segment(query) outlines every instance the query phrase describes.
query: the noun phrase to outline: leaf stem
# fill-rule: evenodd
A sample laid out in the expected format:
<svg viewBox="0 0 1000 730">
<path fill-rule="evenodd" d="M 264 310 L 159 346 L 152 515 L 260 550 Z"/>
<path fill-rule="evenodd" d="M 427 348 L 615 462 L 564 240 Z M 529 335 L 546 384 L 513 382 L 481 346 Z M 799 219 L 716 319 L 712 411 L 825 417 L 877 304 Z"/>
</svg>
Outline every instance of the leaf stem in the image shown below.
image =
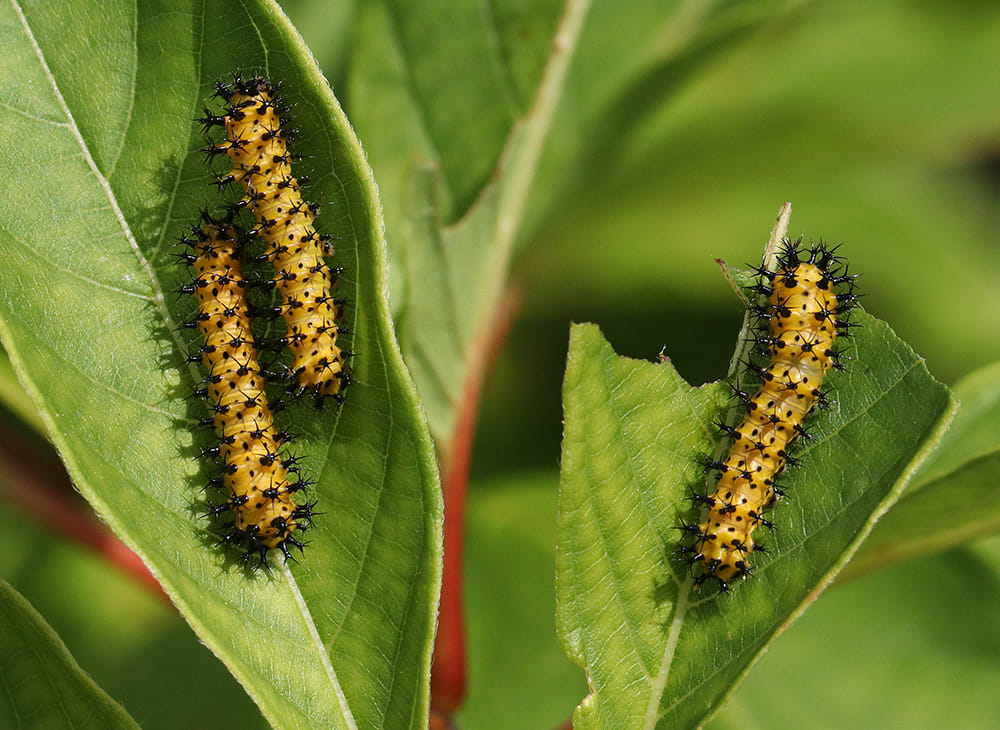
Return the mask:
<svg viewBox="0 0 1000 730">
<path fill-rule="evenodd" d="M 473 352 L 453 438 L 446 451 L 442 450 L 442 487 L 445 506 L 443 575 L 438 630 L 436 635 L 431 677 L 432 709 L 448 716 L 462 704 L 466 690 L 466 674 L 462 571 L 463 563 L 465 505 L 475 432 L 484 377 L 506 338 L 521 303 L 521 284 L 511 284 L 502 298 L 484 338 L 472 348 Z"/>
<path fill-rule="evenodd" d="M 82 502 L 74 492 L 68 475 L 60 468 L 58 455 L 49 448 L 31 442 L 20 434 L 2 425 L 0 432 L 0 496 L 34 518 L 50 530 L 73 542 L 91 548 L 118 570 L 134 579 L 165 602 L 171 604 L 159 583 L 139 557 L 84 508 Z"/>
</svg>

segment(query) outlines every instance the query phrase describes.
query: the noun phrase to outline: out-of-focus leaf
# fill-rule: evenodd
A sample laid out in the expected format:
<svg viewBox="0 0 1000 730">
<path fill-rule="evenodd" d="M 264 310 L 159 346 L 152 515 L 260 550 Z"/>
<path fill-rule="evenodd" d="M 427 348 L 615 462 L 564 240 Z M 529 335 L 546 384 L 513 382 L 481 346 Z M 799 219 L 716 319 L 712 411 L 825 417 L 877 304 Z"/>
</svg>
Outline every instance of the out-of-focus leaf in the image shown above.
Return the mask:
<svg viewBox="0 0 1000 730">
<path fill-rule="evenodd" d="M 469 690 L 467 699 L 456 719 L 457 727 L 484 730 L 557 727 L 568 718 L 586 685 L 578 670 L 566 661 L 555 634 L 554 555 L 558 477 L 555 470 L 536 474 L 519 472 L 506 480 L 472 484 L 467 508 L 465 564 L 466 568 L 465 605 L 468 618 Z"/>
<path fill-rule="evenodd" d="M 989 535 L 1000 529 L 1000 434 L 1000 363 L 996 363 L 972 374 L 955 386 L 954 393 L 962 407 L 938 448 L 922 466 L 902 498 L 881 521 L 842 575 L 845 579 L 886 565 L 938 551 Z"/>
<path fill-rule="evenodd" d="M 0 144 L 0 167 L 21 172 L 3 177 L 0 239 L 0 336 L 18 375 L 37 407 L 77 486 L 107 523 L 144 558 L 202 640 L 226 663 L 272 723 L 285 727 L 426 727 L 429 662 L 440 576 L 440 500 L 432 443 L 396 345 L 387 307 L 385 248 L 374 180 L 346 119 L 299 38 L 273 2 L 142 3 L 129 10 L 90 3 L 10 6 L 0 12 L 0 43 L 4 48 L 0 116 L 7 130 Z M 222 205 L 198 148 L 203 144 L 195 122 L 214 83 L 235 73 L 262 72 L 284 84 L 306 169 L 311 173 L 310 196 L 326 205 L 316 227 L 333 235 L 337 250 L 332 263 L 345 268 L 339 293 L 349 301 L 346 317 L 357 380 L 343 409 L 293 406 L 279 414 L 277 423 L 300 436 L 293 447 L 320 511 L 303 559 L 268 573 L 244 571 L 216 547 L 200 491 L 212 469 L 191 459 L 207 444 L 190 433 L 206 407 L 188 398 L 202 374 L 184 360 L 197 346 L 177 329 L 193 312 L 193 303 L 171 293 L 192 276 L 171 253 L 171 241 L 198 220 L 198 210 Z"/>
<path fill-rule="evenodd" d="M 456 0 L 416 4 L 388 0 L 359 7 L 358 41 L 348 91 L 354 118 L 379 179 L 394 263 L 393 302 L 401 343 L 428 414 L 432 435 L 447 444 L 470 371 L 480 367 L 506 279 L 511 253 L 522 232 L 526 215 L 535 220 L 567 190 L 580 184 L 581 156 L 589 155 L 589 135 L 614 134 L 618 120 L 633 111 L 640 116 L 654 108 L 711 57 L 784 3 L 700 3 L 687 6 L 650 0 L 628 3 L 582 0 L 535 3 L 513 0 L 480 7 Z"/>
<path fill-rule="evenodd" d="M 340 0 L 334 3 L 312 0 L 282 0 L 280 5 L 301 34 L 324 74 L 336 88 L 343 79 L 351 57 L 351 37 L 358 0 Z M 343 93 L 338 93 L 338 100 L 344 104 Z M 350 109 L 344 108 L 349 115 Z"/>
<path fill-rule="evenodd" d="M 529 127 L 531 140 L 517 144 L 508 142 L 516 117 L 526 113 L 523 87 L 539 77 L 540 60 L 524 65 L 524 56 L 545 58 L 558 12 L 556 2 L 534 4 L 519 22 L 527 30 L 522 42 L 515 27 L 478 14 L 481 8 L 450 0 L 427 7 L 395 2 L 369 3 L 359 9 L 358 42 L 348 90 L 355 116 L 378 176 L 394 258 L 393 303 L 400 337 L 435 438 L 444 443 L 450 437 L 469 369 L 482 354 L 484 330 L 496 304 L 507 273 L 507 263 L 534 163 L 531 155 L 543 141 L 552 107 L 560 89 L 559 77 Z M 587 0 L 572 0 L 566 9 L 564 47 L 560 55 L 563 67 L 571 54 L 587 7 Z M 504 173 L 497 171 L 500 152 L 508 143 L 513 146 L 505 154 Z M 489 9 L 506 18 L 512 6 L 501 4 Z M 454 32 L 456 23 L 465 34 Z"/>
<path fill-rule="evenodd" d="M 144 730 L 174 730 L 179 727 L 224 727 L 232 725 L 249 730 L 260 730 L 269 726 L 257 708 L 222 663 L 211 654 L 177 612 L 156 593 L 90 549 L 50 533 L 16 508 L 0 511 L 0 533 L 19 535 L 17 541 L 8 541 L 0 555 L 0 574 L 40 612 L 95 682 L 133 714 Z M 85 596 L 87 600 L 67 600 L 67 596 Z M 14 486 L 0 483 L 4 489 Z"/>
<path fill-rule="evenodd" d="M 939 727 L 990 728 L 996 723 L 996 657 L 1000 650 L 1000 630 L 994 617 L 1000 612 L 1000 541 L 995 537 L 970 546 L 900 565 L 831 590 L 774 644 L 708 727 L 712 730 L 768 730 L 772 728 L 808 727 L 812 730 L 837 730 L 850 727 L 883 728 L 897 727 L 930 728 Z"/>
<path fill-rule="evenodd" d="M 62 728 L 137 728 L 135 721 L 82 670 L 54 631 L 23 597 L 0 579 L 0 681 L 4 690 L 0 694 L 0 722 L 4 727 L 29 729 Z"/>
<path fill-rule="evenodd" d="M 859 313 L 860 326 L 850 348 L 851 367 L 847 373 L 832 372 L 825 384 L 837 403 L 809 421 L 813 438 L 793 450 L 801 465 L 782 476 L 790 497 L 772 515 L 778 527 L 763 553 L 752 556 L 753 578 L 720 596 L 708 587 L 694 592 L 686 566 L 674 558 L 681 520 L 697 520 L 697 510 L 688 506 L 689 489 L 706 490 L 695 457 L 713 451 L 713 421 L 721 417 L 729 404 L 729 388 L 724 382 L 691 389 L 668 363 L 657 364 L 620 358 L 592 325 L 573 327 L 564 390 L 565 423 L 557 562 L 558 628 L 567 655 L 587 671 L 591 691 L 575 713 L 576 727 L 693 727 L 705 721 L 773 638 L 794 619 L 839 570 L 885 508 L 895 500 L 950 418 L 952 409 L 947 390 L 930 377 L 920 358 L 882 323 Z"/>
<path fill-rule="evenodd" d="M 990 91 L 1000 85 L 1000 6 L 990 3 L 911 2 L 895 0 L 874 5 L 853 0 L 841 3 L 811 3 L 766 25 L 758 35 L 707 65 L 618 149 L 609 149 L 577 176 L 583 185 L 551 214 L 525 264 L 533 284 L 525 315 L 535 318 L 557 314 L 602 322 L 620 312 L 643 319 L 683 308 L 694 313 L 724 307 L 724 288 L 714 286 L 710 255 L 738 264 L 756 259 L 758 212 L 790 199 L 796 208 L 792 234 L 847 244 L 853 272 L 861 273 L 866 306 L 921 352 L 936 376 L 949 383 L 1000 357 L 1000 339 L 981 336 L 1000 327 L 1000 262 L 992 213 L 997 207 L 996 167 L 1000 110 Z M 978 327 L 961 326 L 970 311 L 976 311 Z M 663 324 L 676 332 L 684 312 Z M 894 30 L 885 43 L 876 40 L 890 27 Z M 608 172 L 608 157 L 619 166 Z"/>
</svg>

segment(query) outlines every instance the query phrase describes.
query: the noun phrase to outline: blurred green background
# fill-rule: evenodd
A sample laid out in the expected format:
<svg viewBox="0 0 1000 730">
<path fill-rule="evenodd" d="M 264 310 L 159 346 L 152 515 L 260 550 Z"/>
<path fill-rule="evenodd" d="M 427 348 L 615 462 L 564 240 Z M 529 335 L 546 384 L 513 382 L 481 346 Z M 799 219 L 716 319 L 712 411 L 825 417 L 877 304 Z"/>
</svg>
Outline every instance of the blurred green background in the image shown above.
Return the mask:
<svg viewBox="0 0 1000 730">
<path fill-rule="evenodd" d="M 865 308 L 891 325 L 926 358 L 931 371 L 948 384 L 1000 356 L 1000 7 L 993 1 L 840 2 L 791 4 L 756 31 L 662 75 L 671 92 L 635 119 L 624 105 L 614 120 L 616 133 L 594 136 L 576 176 L 550 205 L 532 207 L 512 275 L 523 288 L 523 306 L 485 387 L 474 457 L 467 530 L 466 591 L 470 648 L 470 695 L 457 723 L 464 728 L 553 727 L 566 720 L 587 689 L 582 671 L 565 661 L 555 639 L 553 586 L 556 494 L 561 426 L 560 387 L 570 321 L 596 321 L 620 354 L 652 360 L 662 350 L 695 385 L 725 376 L 744 310 L 712 259 L 738 264 L 757 261 L 781 202 L 793 202 L 792 234 L 839 243 L 861 280 Z M 997 712 L 1000 541 L 993 539 L 858 579 L 829 593 L 777 642 L 712 727 L 991 727 Z M 1 558 L 4 576 L 52 623 L 79 663 L 145 727 L 264 727 L 255 707 L 170 608 L 73 546 L 53 541 L 6 509 L 0 517 L 10 540 Z M 353 47 L 366 39 L 352 35 L 353 2 L 283 1 L 351 117 L 353 99 L 343 93 Z"/>
</svg>

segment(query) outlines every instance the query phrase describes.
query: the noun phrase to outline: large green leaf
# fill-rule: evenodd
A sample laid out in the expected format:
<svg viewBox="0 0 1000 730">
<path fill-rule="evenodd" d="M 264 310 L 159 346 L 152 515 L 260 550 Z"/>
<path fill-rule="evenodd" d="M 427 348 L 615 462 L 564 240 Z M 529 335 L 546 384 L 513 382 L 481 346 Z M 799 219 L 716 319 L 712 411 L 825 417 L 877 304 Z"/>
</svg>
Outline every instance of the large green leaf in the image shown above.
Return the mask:
<svg viewBox="0 0 1000 730">
<path fill-rule="evenodd" d="M 285 727 L 426 726 L 429 662 L 440 576 L 440 501 L 433 451 L 416 397 L 396 347 L 386 303 L 386 256 L 375 184 L 350 126 L 298 36 L 273 3 L 219 2 L 189 4 L 142 2 L 134 6 L 15 4 L 0 12 L 3 84 L 0 116 L 7 130 L 0 145 L 2 227 L 0 231 L 0 336 L 22 383 L 31 395 L 77 486 L 108 524 L 144 558 L 203 641 L 228 665 L 272 723 Z M 214 82 L 235 72 L 262 72 L 283 82 L 312 184 L 307 192 L 325 206 L 317 228 L 334 235 L 336 264 L 346 269 L 339 293 L 348 300 L 347 319 L 357 381 L 343 409 L 296 405 L 279 414 L 279 423 L 300 436 L 294 445 L 321 511 L 303 559 L 268 573 L 244 571 L 214 545 L 199 489 L 211 468 L 191 459 L 204 444 L 191 431 L 205 407 L 187 399 L 201 374 L 184 359 L 195 347 L 177 327 L 193 311 L 192 303 L 171 293 L 191 277 L 172 255 L 171 242 L 196 220 L 200 208 L 219 206 L 194 122 Z"/>
<path fill-rule="evenodd" d="M 73 659 L 66 647 L 52 629 L 27 601 L 4 581 L 0 580 L 0 682 L 4 688 L 0 695 L 0 720 L 4 727 L 41 729 L 48 728 L 133 728 L 138 727 L 125 711 L 95 684 Z"/>
<path fill-rule="evenodd" d="M 668 363 L 655 364 L 618 357 L 593 324 L 573 327 L 564 390 L 565 425 L 558 543 L 558 625 L 567 656 L 587 670 L 591 692 L 576 711 L 576 727 L 692 727 L 704 721 L 777 633 L 793 620 L 839 570 L 878 517 L 899 494 L 951 415 L 951 403 L 946 389 L 930 377 L 920 358 L 882 323 L 859 312 L 860 329 L 850 348 L 851 368 L 826 379 L 835 404 L 809 421 L 814 438 L 794 449 L 802 464 L 782 477 L 790 496 L 772 512 L 777 526 L 766 553 L 753 556 L 754 577 L 721 596 L 712 588 L 694 589 L 685 564 L 675 559 L 680 521 L 697 519 L 698 511 L 689 507 L 689 490 L 708 490 L 696 456 L 714 451 L 714 423 L 729 407 L 729 386 L 723 382 L 692 389 Z"/>
</svg>

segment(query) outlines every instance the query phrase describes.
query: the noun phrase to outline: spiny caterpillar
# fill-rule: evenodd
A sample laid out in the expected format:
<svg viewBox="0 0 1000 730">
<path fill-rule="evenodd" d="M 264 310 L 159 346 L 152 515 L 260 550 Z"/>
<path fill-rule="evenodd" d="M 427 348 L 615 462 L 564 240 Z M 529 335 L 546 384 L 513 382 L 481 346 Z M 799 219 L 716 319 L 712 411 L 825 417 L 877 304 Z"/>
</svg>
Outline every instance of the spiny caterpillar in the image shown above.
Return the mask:
<svg viewBox="0 0 1000 730">
<path fill-rule="evenodd" d="M 210 158 L 224 154 L 232 160 L 232 170 L 217 179 L 220 188 L 234 181 L 242 184 L 246 194 L 238 207 L 250 207 L 256 222 L 256 231 L 267 243 L 265 257 L 274 266 L 276 273 L 273 283 L 281 294 L 282 302 L 278 309 L 285 321 L 287 332 L 281 343 L 290 350 L 293 359 L 285 375 L 298 382 L 297 395 L 311 391 L 319 405 L 327 395 L 342 403 L 342 392 L 351 380 L 345 361 L 351 354 L 338 347 L 338 308 L 344 304 L 331 295 L 340 271 L 325 264 L 324 253 L 332 253 L 328 236 L 319 235 L 312 225 L 319 206 L 303 201 L 300 192 L 300 182 L 292 175 L 291 162 L 299 157 L 289 152 L 287 144 L 293 133 L 282 128 L 280 114 L 286 111 L 265 79 L 256 77 L 245 80 L 236 77 L 232 84 L 216 84 L 216 95 L 228 101 L 224 116 L 215 116 L 208 109 L 202 121 L 206 132 L 213 126 L 224 126 L 227 138 L 204 149 Z"/>
<path fill-rule="evenodd" d="M 305 486 L 294 467 L 294 460 L 280 456 L 280 445 L 287 437 L 276 431 L 264 387 L 265 381 L 251 330 L 240 255 L 244 235 L 227 221 L 215 221 L 205 215 L 206 225 L 192 229 L 193 236 L 180 239 L 192 252 L 181 255 L 194 269 L 194 281 L 180 290 L 195 295 L 200 311 L 188 325 L 200 329 L 205 344 L 190 360 L 203 362 L 209 372 L 197 394 L 207 396 L 214 415 L 203 423 L 214 425 L 221 444 L 208 452 L 217 453 L 223 463 L 222 476 L 211 482 L 228 490 L 228 499 L 210 510 L 216 516 L 231 510 L 235 520 L 223 542 L 247 546 L 244 560 L 256 554 L 265 567 L 267 551 L 278 548 L 288 559 L 290 546 L 304 547 L 292 534 L 308 528 L 313 505 L 296 505 L 292 495 Z M 289 482 L 289 474 L 295 474 L 296 482 Z"/>
<path fill-rule="evenodd" d="M 756 340 L 770 360 L 766 366 L 754 368 L 761 380 L 760 390 L 752 396 L 737 389 L 736 394 L 748 411 L 738 428 L 719 424 L 734 441 L 725 460 L 707 460 L 705 467 L 720 472 L 716 490 L 711 496 L 696 496 L 695 500 L 709 506 L 708 517 L 700 524 L 682 527 L 695 538 L 694 545 L 680 547 L 689 563 L 703 566 L 695 581 L 699 585 L 714 577 L 725 592 L 730 582 L 751 574 L 747 558 L 753 550 L 764 551 L 763 545 L 754 542 L 753 531 L 760 525 L 773 526 L 762 514 L 784 493 L 774 480 L 792 462 L 787 449 L 800 436 L 809 437 L 801 424 L 815 405 L 827 403 L 820 387 L 829 368 L 841 369 L 840 353 L 832 348 L 837 335 L 845 336 L 849 324 L 844 317 L 854 304 L 853 281 L 842 261 L 821 243 L 803 252 L 799 241 L 791 242 L 786 239 L 777 259 L 776 272 L 769 271 L 764 264 L 754 270 L 762 277 L 753 290 L 768 300 L 754 309 L 761 323 L 767 323 Z M 845 284 L 839 295 L 834 289 Z"/>
</svg>

